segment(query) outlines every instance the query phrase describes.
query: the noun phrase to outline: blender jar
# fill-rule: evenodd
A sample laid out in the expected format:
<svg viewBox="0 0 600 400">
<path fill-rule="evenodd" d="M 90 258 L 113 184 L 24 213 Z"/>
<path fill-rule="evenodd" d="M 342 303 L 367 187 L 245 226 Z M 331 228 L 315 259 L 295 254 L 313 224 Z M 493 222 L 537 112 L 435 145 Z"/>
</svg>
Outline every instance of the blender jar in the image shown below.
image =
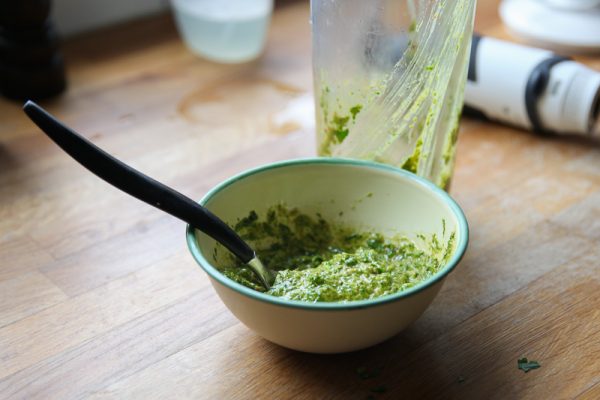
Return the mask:
<svg viewBox="0 0 600 400">
<path fill-rule="evenodd" d="M 316 113 L 318 155 L 367 159 L 399 166 L 428 179 L 445 189 L 449 186 L 453 168 L 459 120 L 463 104 L 463 94 L 467 73 L 475 7 L 475 0 L 311 0 L 311 17 L 313 40 L 313 67 Z"/>
</svg>

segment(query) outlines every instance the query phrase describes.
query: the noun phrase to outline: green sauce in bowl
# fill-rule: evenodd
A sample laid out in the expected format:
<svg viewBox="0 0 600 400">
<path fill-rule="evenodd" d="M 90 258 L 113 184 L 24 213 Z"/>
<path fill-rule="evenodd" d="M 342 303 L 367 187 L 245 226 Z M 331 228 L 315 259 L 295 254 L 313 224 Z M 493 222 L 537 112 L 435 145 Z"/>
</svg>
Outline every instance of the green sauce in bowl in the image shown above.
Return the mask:
<svg viewBox="0 0 600 400">
<path fill-rule="evenodd" d="M 432 276 L 445 264 L 454 247 L 454 234 L 450 234 L 445 243 L 441 243 L 435 235 L 429 238 L 419 237 L 426 245 L 420 247 L 407 237 L 397 236 L 389 239 L 375 232 L 360 232 L 345 226 L 332 224 L 326 221 L 318 214 L 313 217 L 282 205 L 270 207 L 263 219 L 253 212 L 236 224 L 235 229 L 241 237 L 251 244 L 266 266 L 278 272 L 275 283 L 266 294 L 292 300 L 312 302 L 342 302 L 371 299 L 403 291 Z M 230 279 L 258 291 L 265 290 L 248 267 L 231 257 L 221 272 Z"/>
</svg>

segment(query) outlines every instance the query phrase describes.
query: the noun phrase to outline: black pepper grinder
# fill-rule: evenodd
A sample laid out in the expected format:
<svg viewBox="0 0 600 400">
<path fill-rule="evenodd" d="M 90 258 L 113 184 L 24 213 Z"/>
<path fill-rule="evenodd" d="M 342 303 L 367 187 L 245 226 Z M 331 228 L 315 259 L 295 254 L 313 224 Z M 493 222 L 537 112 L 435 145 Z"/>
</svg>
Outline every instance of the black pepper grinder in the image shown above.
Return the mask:
<svg viewBox="0 0 600 400">
<path fill-rule="evenodd" d="M 43 99 L 57 95 L 64 91 L 66 87 L 65 71 L 63 58 L 59 51 L 59 44 L 58 37 L 49 18 L 51 4 L 50 0 L 0 0 L 0 93 L 9 98 L 18 100 L 29 99 Z"/>
</svg>

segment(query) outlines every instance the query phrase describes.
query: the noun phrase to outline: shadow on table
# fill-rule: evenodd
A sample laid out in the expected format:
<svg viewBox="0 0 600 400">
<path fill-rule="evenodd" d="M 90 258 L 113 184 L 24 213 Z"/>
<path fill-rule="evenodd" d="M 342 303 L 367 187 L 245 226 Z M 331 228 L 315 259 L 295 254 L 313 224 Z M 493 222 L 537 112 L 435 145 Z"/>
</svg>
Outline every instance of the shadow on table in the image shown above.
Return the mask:
<svg viewBox="0 0 600 400">
<path fill-rule="evenodd" d="M 374 347 L 357 352 L 334 355 L 321 355 L 301 353 L 270 344 L 270 350 L 280 361 L 275 368 L 287 377 L 285 381 L 289 382 L 289 391 L 285 393 L 291 397 L 334 399 L 449 399 L 483 398 L 498 396 L 502 398 L 517 398 L 519 384 L 516 380 L 521 372 L 516 370 L 516 365 L 503 367 L 514 370 L 514 374 L 498 373 L 497 367 L 488 368 L 482 360 L 490 360 L 489 364 L 494 364 L 494 360 L 507 357 L 503 354 L 506 350 L 492 345 L 481 348 L 471 347 L 469 351 L 457 360 L 446 354 L 433 352 L 430 346 L 421 346 L 413 339 L 410 330 Z M 478 357 L 471 357 L 467 354 L 479 353 Z"/>
<path fill-rule="evenodd" d="M 419 343 L 414 342 L 409 336 L 402 334 L 383 343 L 367 349 L 350 353 L 326 355 L 303 353 L 289 350 L 270 343 L 271 351 L 276 354 L 275 358 L 282 360 L 278 368 L 284 369 L 294 382 L 291 386 L 306 388 L 305 398 L 347 399 L 388 398 L 419 398 L 428 392 L 430 384 L 441 388 L 446 378 L 441 376 L 428 364 L 409 356 L 411 352 L 419 347 Z M 420 381 L 411 381 L 412 376 L 421 376 Z"/>
</svg>

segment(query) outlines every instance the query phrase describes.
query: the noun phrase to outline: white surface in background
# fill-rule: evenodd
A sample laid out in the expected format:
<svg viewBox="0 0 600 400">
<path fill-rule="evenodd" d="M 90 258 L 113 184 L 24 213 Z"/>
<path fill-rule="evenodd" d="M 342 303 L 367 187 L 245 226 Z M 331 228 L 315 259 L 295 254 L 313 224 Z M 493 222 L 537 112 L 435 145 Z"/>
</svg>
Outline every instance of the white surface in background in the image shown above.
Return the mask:
<svg viewBox="0 0 600 400">
<path fill-rule="evenodd" d="M 147 15 L 150 15 L 168 9 L 169 5 L 168 0 L 54 0 L 52 3 L 52 19 L 61 35 L 67 36 Z"/>
<path fill-rule="evenodd" d="M 563 53 L 580 52 L 600 52 L 600 8 L 597 7 L 581 11 L 575 10 L 561 10 L 539 0 L 504 0 L 501 4 L 499 9 L 501 18 L 510 30 L 516 35 L 534 44 Z"/>
<path fill-rule="evenodd" d="M 296 98 L 292 99 L 286 107 L 281 111 L 273 116 L 273 123 L 277 126 L 297 126 L 304 131 L 309 132 L 314 132 L 315 126 L 315 119 L 314 115 L 315 111 L 314 102 L 314 98 L 312 93 L 306 93 Z"/>
<path fill-rule="evenodd" d="M 600 0 L 545 0 L 546 4 L 556 8 L 560 8 L 566 10 L 588 10 L 600 6 Z"/>
</svg>

